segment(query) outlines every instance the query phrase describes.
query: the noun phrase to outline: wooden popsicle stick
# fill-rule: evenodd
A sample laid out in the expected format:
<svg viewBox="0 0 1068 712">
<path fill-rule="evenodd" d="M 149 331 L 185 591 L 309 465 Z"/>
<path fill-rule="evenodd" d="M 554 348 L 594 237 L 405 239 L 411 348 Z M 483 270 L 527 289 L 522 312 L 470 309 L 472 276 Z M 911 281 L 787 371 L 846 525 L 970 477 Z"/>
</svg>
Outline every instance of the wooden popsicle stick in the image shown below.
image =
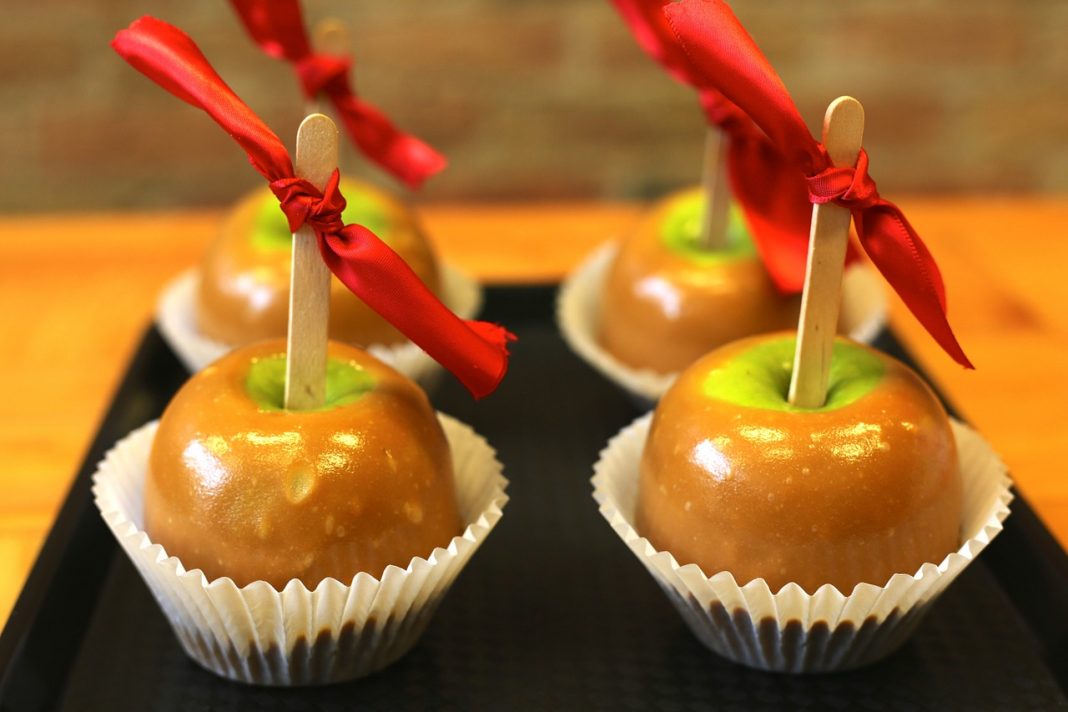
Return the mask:
<svg viewBox="0 0 1068 712">
<path fill-rule="evenodd" d="M 830 369 L 840 307 L 842 278 L 851 218 L 850 210 L 833 203 L 813 206 L 806 274 L 794 361 L 789 393 L 789 403 L 802 408 L 819 408 L 825 403 Z M 864 112 L 860 103 L 852 97 L 844 96 L 833 101 L 828 107 L 823 123 L 823 141 L 832 164 L 836 167 L 853 167 L 863 144 Z"/>
<path fill-rule="evenodd" d="M 347 25 L 344 21 L 338 18 L 326 18 L 315 25 L 312 35 L 311 43 L 314 51 L 321 54 L 336 55 L 346 55 L 350 52 L 351 41 Z M 322 111 L 322 103 L 319 96 L 305 102 L 305 114 L 308 115 Z"/>
<path fill-rule="evenodd" d="M 285 408 L 289 410 L 306 410 L 321 407 L 325 400 L 330 284 L 331 274 L 320 254 L 315 233 L 305 224 L 293 236 L 292 265 L 290 291 L 285 390 Z M 321 114 L 312 114 L 304 119 L 298 130 L 295 163 L 295 173 L 322 190 L 338 164 L 338 130 L 330 118 Z"/>
<path fill-rule="evenodd" d="M 318 22 L 315 26 L 313 33 L 313 46 L 318 53 L 334 55 L 346 55 L 350 52 L 351 40 L 347 24 L 339 18 L 331 17 Z"/>
<path fill-rule="evenodd" d="M 708 250 L 721 250 L 728 246 L 728 227 L 731 198 L 727 169 L 728 138 L 725 132 L 710 126 L 706 136 L 703 175 L 703 184 L 705 199 L 705 208 L 698 245 Z"/>
</svg>

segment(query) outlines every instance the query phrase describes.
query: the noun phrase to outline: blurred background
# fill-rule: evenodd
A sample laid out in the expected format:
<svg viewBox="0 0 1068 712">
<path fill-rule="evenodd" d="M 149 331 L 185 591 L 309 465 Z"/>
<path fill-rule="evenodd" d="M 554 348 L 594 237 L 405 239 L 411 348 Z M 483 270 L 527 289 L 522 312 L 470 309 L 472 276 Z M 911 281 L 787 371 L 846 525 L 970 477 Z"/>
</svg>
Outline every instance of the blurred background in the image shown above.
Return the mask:
<svg viewBox="0 0 1068 712">
<path fill-rule="evenodd" d="M 171 97 L 122 62 L 107 46 L 116 31 L 148 12 L 188 30 L 230 85 L 291 145 L 304 107 L 292 69 L 255 49 L 225 0 L 33 0 L 5 5 L 0 34 L 0 375 L 6 407 L 0 417 L 5 493 L 0 503 L 0 625 L 6 619 L 81 458 L 154 313 L 158 293 L 176 273 L 196 263 L 218 230 L 223 208 L 261 181 L 235 144 L 204 115 Z M 1060 474 L 1068 429 L 1068 379 L 1050 376 L 1063 371 L 1068 345 L 1068 240 L 1058 240 L 1068 221 L 1068 0 L 728 0 L 779 71 L 812 128 L 818 128 L 828 101 L 844 93 L 859 97 L 868 109 L 865 140 L 881 190 L 901 202 L 940 262 L 949 289 L 953 323 L 980 370 L 965 373 L 944 356 L 894 299 L 893 327 L 934 378 L 1005 457 L 1023 490 L 1064 545 L 1068 545 L 1068 479 Z M 644 202 L 700 178 L 705 129 L 695 98 L 642 53 L 607 0 L 303 0 L 309 24 L 337 15 L 352 28 L 356 88 L 401 125 L 447 154 L 452 164 L 419 195 L 428 230 L 447 261 L 487 281 L 505 284 L 558 281 L 594 244 L 632 228 Z M 342 169 L 404 192 L 342 142 Z"/>
<path fill-rule="evenodd" d="M 606 0 L 479 0 L 359 2 L 305 1 L 309 25 L 332 14 L 351 23 L 357 90 L 409 130 L 444 152 L 452 161 L 449 170 L 429 182 L 422 199 L 468 201 L 648 198 L 698 179 L 704 125 L 693 95 L 644 57 Z M 1068 41 L 1068 3 L 1063 0 L 735 0 L 735 10 L 780 72 L 810 124 L 817 127 L 827 102 L 839 94 L 855 94 L 868 108 L 866 144 L 875 157 L 872 173 L 885 193 L 1044 193 L 1068 190 Z M 220 0 L 38 0 L 7 14 L 0 28 L 0 154 L 4 161 L 0 209 L 8 213 L 223 205 L 259 181 L 232 143 L 206 118 L 165 94 L 119 60 L 106 46 L 115 31 L 147 11 L 191 33 L 224 78 L 290 145 L 303 107 L 290 67 L 265 57 L 249 42 L 228 4 Z M 357 157 L 345 142 L 342 169 L 386 184 L 389 180 Z"/>
</svg>

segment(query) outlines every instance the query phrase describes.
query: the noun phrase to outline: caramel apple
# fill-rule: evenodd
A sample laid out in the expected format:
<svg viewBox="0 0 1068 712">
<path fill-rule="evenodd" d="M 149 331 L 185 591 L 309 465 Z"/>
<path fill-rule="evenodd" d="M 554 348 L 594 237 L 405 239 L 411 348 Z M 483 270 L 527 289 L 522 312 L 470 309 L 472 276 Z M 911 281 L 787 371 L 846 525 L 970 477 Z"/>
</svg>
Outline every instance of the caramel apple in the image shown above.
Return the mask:
<svg viewBox="0 0 1068 712">
<path fill-rule="evenodd" d="M 786 297 L 779 293 L 766 271 L 737 210 L 730 214 L 726 250 L 708 250 L 699 246 L 698 240 L 705 197 L 700 188 L 681 191 L 663 200 L 623 242 L 605 278 L 600 307 L 599 339 L 605 349 L 628 366 L 665 373 L 678 372 L 715 347 L 741 337 L 796 326 L 800 296 Z"/>
<path fill-rule="evenodd" d="M 266 190 L 257 190 L 242 199 L 226 219 L 220 234 L 206 254 L 201 267 L 197 299 L 197 327 L 204 336 L 228 345 L 239 345 L 269 338 L 284 337 L 286 333 L 290 282 L 292 239 L 284 214 L 280 211 L 277 199 Z M 356 222 L 369 228 L 401 256 L 425 284 L 436 294 L 440 292 L 439 272 L 435 255 L 415 214 L 399 200 L 367 183 L 345 179 L 340 185 L 348 203 L 342 217 L 346 224 Z M 330 338 L 360 346 L 398 343 L 405 340 L 402 335 L 355 296 L 337 278 L 331 279 Z"/>
<path fill-rule="evenodd" d="M 906 365 L 871 348 L 840 338 L 834 343 L 827 400 L 821 408 L 803 409 L 790 405 L 787 398 L 796 339 L 793 334 L 781 333 L 741 340 L 710 353 L 685 370 L 657 406 L 641 460 L 636 529 L 658 549 L 671 552 L 680 564 L 696 563 L 708 576 L 728 570 L 741 585 L 762 576 L 774 591 L 793 581 L 810 593 L 827 583 L 847 594 L 861 581 L 882 586 L 894 573 L 913 573 L 925 562 L 939 563 L 958 546 L 963 495 L 954 440 L 944 408 L 923 381 Z"/>
<path fill-rule="evenodd" d="M 128 63 L 180 99 L 203 111 L 240 144 L 251 164 L 270 185 L 298 186 L 300 203 L 261 194 L 241 205 L 248 222 L 274 226 L 242 231 L 236 214 L 204 270 L 208 287 L 234 297 L 235 310 L 253 324 L 269 323 L 277 305 L 279 329 L 287 338 L 239 347 L 193 376 L 173 398 L 158 423 L 149 423 L 118 443 L 94 475 L 95 500 L 108 525 L 150 587 L 187 655 L 210 672 L 247 683 L 287 686 L 332 683 L 368 675 L 398 660 L 415 644 L 452 582 L 502 513 L 505 482 L 490 447 L 465 425 L 437 415 L 416 384 L 354 346 L 329 341 L 332 273 L 373 306 L 478 397 L 490 395 L 507 372 L 509 332 L 498 324 L 459 320 L 374 232 L 386 237 L 401 253 L 419 231 L 411 217 L 379 194 L 349 183 L 335 195 L 340 132 L 331 117 L 316 112 L 304 118 L 297 132 L 295 155 L 230 88 L 183 30 L 146 15 L 115 36 L 112 46 Z M 244 3 L 254 36 L 271 47 L 287 46 L 286 57 L 308 53 L 297 3 Z M 401 137 L 378 111 L 346 102 L 391 135 L 377 135 L 379 146 Z M 327 57 L 332 97 L 341 96 L 348 69 L 337 57 Z M 350 215 L 321 219 L 347 191 Z M 232 295 L 218 280 L 230 271 Z M 407 156 L 391 151 L 399 169 Z M 291 224 L 281 228 L 280 204 Z M 403 142 L 420 159 L 420 145 Z M 354 220 L 371 229 L 353 232 Z M 433 265 L 423 244 L 423 262 Z"/>
<path fill-rule="evenodd" d="M 320 410 L 284 411 L 285 342 L 271 341 L 238 349 L 189 379 L 163 414 L 152 448 L 144 494 L 145 532 L 188 569 L 201 568 L 209 579 L 227 575 L 240 586 L 262 579 L 280 590 L 294 577 L 312 589 L 327 576 L 347 584 L 358 571 L 379 576 L 390 563 L 405 568 L 413 556 L 428 557 L 435 547 L 445 547 L 461 530 L 448 443 L 424 393 L 412 381 L 357 348 L 334 342 L 330 343 L 325 404 Z"/>
</svg>

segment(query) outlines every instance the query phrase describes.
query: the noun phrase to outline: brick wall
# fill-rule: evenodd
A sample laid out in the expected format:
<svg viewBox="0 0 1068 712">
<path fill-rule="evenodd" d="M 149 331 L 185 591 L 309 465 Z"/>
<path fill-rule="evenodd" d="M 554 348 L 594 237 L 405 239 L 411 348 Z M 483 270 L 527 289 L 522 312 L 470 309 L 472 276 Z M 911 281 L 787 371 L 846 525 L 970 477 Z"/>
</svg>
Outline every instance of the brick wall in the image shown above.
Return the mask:
<svg viewBox="0 0 1068 712">
<path fill-rule="evenodd" d="M 479 0 L 360 2 L 307 0 L 311 20 L 336 14 L 352 24 L 359 90 L 398 121 L 445 152 L 452 164 L 425 192 L 426 199 L 643 198 L 697 179 L 704 127 L 690 92 L 674 84 L 641 54 L 605 0 Z M 875 157 L 872 171 L 884 192 L 1061 191 L 1068 187 L 1068 2 L 1061 0 L 735 0 L 735 9 L 780 72 L 812 126 L 817 125 L 828 99 L 847 92 L 861 98 L 868 111 L 867 147 Z M 234 145 L 204 117 L 153 87 L 114 56 L 106 45 L 115 30 L 149 11 L 188 30 L 235 89 L 288 141 L 300 118 L 299 94 L 288 69 L 253 50 L 224 0 L 36 0 L 8 13 L 0 27 L 0 154 L 4 162 L 0 211 L 219 204 L 257 182 Z M 386 182 L 349 149 L 342 167 Z"/>
</svg>

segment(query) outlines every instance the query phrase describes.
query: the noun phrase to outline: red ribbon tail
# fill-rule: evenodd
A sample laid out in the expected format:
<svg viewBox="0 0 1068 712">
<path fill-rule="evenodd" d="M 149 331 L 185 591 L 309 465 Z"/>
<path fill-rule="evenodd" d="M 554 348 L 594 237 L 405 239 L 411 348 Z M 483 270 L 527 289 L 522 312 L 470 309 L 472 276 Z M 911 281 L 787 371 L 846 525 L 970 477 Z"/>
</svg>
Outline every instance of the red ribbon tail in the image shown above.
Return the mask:
<svg viewBox="0 0 1068 712">
<path fill-rule="evenodd" d="M 501 325 L 489 322 L 477 321 L 466 321 L 465 323 L 482 338 L 488 342 L 502 349 L 507 353 L 508 343 L 516 341 L 517 337 Z"/>
<path fill-rule="evenodd" d="M 676 40 L 681 46 L 692 74 L 700 78 L 700 87 L 717 90 L 749 117 L 780 148 L 795 151 L 796 155 L 788 156 L 795 161 L 810 162 L 818 157 L 818 146 L 778 75 L 724 0 L 682 0 L 664 4 L 663 12 Z"/>
<path fill-rule="evenodd" d="M 700 78 L 689 65 L 685 52 L 678 44 L 664 14 L 663 7 L 672 0 L 612 0 L 613 4 L 630 30 L 638 44 L 649 56 L 660 64 L 670 76 L 680 83 L 697 88 Z"/>
<path fill-rule="evenodd" d="M 795 294 L 801 292 L 804 284 L 809 225 L 811 218 L 811 208 L 802 174 L 786 163 L 776 149 L 766 140 L 755 138 L 732 141 L 728 157 L 728 169 L 733 194 L 743 210 L 750 233 L 771 279 L 782 294 Z"/>
<path fill-rule="evenodd" d="M 785 160 L 776 147 L 763 137 L 745 137 L 732 142 L 728 156 L 729 175 L 733 194 L 743 211 L 751 235 L 770 277 L 780 292 L 786 295 L 801 293 L 804 285 L 812 209 L 805 177 Z M 854 263 L 860 256 L 852 242 L 847 249 L 846 264 Z"/>
<path fill-rule="evenodd" d="M 502 327 L 484 322 L 464 321 L 451 312 L 419 279 L 406 263 L 391 249 L 368 229 L 357 225 L 348 225 L 337 234 L 319 235 L 320 252 L 331 271 L 358 297 L 458 378 L 476 399 L 485 397 L 494 391 L 507 372 L 509 354 L 507 344 L 516 337 Z"/>
<path fill-rule="evenodd" d="M 895 290 L 912 313 L 947 354 L 965 368 L 974 368 L 957 340 L 947 318 L 945 286 L 935 260 L 914 229 L 897 206 L 880 198 L 870 207 L 853 211 L 858 237 L 871 260 Z"/>
<path fill-rule="evenodd" d="M 229 0 L 253 41 L 261 47 L 265 53 L 274 58 L 294 62 L 311 53 L 299 0 Z"/>
<path fill-rule="evenodd" d="M 270 181 L 292 176 L 292 165 L 283 143 L 240 98 L 227 86 L 195 44 L 182 30 L 150 16 L 146 16 L 132 22 L 128 29 L 119 31 L 111 44 L 114 50 L 135 69 L 178 98 L 204 111 L 243 148 L 255 169 Z"/>
<path fill-rule="evenodd" d="M 447 159 L 427 144 L 415 137 L 401 131 L 376 107 L 349 94 L 331 96 L 340 117 L 352 139 L 369 158 L 413 189 L 419 188 L 429 178 L 447 167 Z"/>
</svg>

